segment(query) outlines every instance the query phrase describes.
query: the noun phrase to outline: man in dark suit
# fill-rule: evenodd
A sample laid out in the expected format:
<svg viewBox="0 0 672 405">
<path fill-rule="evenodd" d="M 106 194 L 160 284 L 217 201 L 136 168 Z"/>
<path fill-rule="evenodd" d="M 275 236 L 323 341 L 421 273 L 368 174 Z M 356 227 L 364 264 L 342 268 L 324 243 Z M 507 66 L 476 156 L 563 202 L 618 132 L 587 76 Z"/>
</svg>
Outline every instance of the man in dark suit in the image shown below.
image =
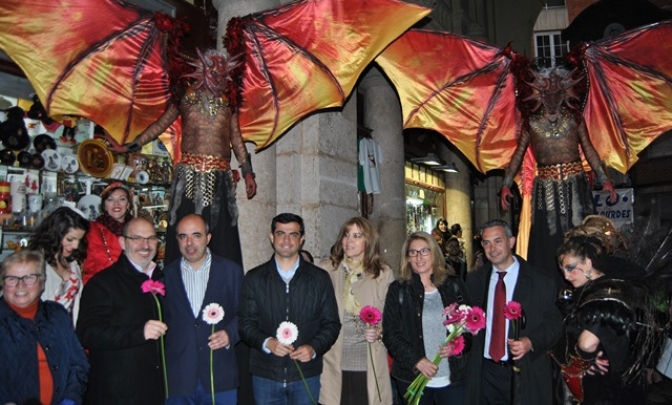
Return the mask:
<svg viewBox="0 0 672 405">
<path fill-rule="evenodd" d="M 165 319 L 170 331 L 166 336 L 166 359 L 170 392 L 169 404 L 185 405 L 192 404 L 200 405 L 211 404 L 211 371 L 216 405 L 235 405 L 237 401 L 237 391 L 239 376 L 234 346 L 239 342 L 237 312 L 240 292 L 244 276 L 243 269 L 233 261 L 211 254 L 208 245 L 211 238 L 207 225 L 200 215 L 191 214 L 182 218 L 176 228 L 176 236 L 181 256 L 165 268 L 166 291 L 165 306 Z M 223 318 L 212 325 L 207 321 L 214 322 L 204 312 L 212 303 L 221 306 Z M 212 368 L 210 362 L 212 352 Z"/>
<path fill-rule="evenodd" d="M 162 279 L 162 273 L 153 261 L 159 242 L 153 224 L 143 218 L 134 218 L 126 223 L 119 241 L 124 251 L 116 263 L 93 276 L 83 289 L 77 326 L 77 334 L 82 344 L 89 352 L 90 371 L 89 382 L 84 401 L 88 405 L 108 405 L 113 404 L 136 405 L 162 405 L 165 399 L 162 375 L 162 364 L 159 347 L 159 338 L 167 332 L 166 324 L 160 321 L 157 305 L 151 293 L 143 293 L 142 284 L 149 279 Z"/>
<path fill-rule="evenodd" d="M 472 303 L 485 309 L 487 316 L 487 326 L 474 338 L 468 372 L 467 395 L 469 405 L 510 405 L 512 396 L 512 364 L 515 360 L 521 371 L 518 377 L 520 403 L 526 405 L 552 404 L 552 382 L 550 358 L 547 353 L 560 337 L 563 325 L 561 315 L 554 304 L 556 295 L 553 279 L 541 270 L 533 268 L 522 258 L 511 253 L 516 241 L 508 224 L 501 220 L 492 220 L 483 225 L 480 232 L 483 248 L 490 263 L 469 274 L 467 283 Z M 503 316 L 504 306 L 511 301 L 520 303 L 525 314 L 527 324 L 520 331 L 520 339 L 514 340 L 510 321 Z"/>
</svg>

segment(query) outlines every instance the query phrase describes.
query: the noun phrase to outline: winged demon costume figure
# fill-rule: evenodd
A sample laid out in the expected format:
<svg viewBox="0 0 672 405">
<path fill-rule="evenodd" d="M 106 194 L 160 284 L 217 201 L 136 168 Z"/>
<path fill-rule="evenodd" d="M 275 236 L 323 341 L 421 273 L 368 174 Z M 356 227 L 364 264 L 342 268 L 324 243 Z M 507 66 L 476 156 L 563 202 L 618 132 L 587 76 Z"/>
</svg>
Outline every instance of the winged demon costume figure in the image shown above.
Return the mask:
<svg viewBox="0 0 672 405">
<path fill-rule="evenodd" d="M 299 0 L 283 6 L 229 21 L 225 43 L 229 55 L 207 50 L 191 63 L 194 73 L 184 69 L 179 39 L 186 31 L 180 22 L 161 14 L 155 14 L 120 0 L 55 0 L 47 3 L 37 0 L 6 0 L 0 8 L 0 46 L 24 71 L 50 116 L 74 115 L 88 118 L 103 127 L 120 147 L 115 150 L 128 151 L 159 137 L 172 155 L 175 171 L 167 242 L 175 243 L 173 224 L 185 213 L 200 212 L 211 225 L 213 253 L 241 262 L 235 207 L 235 174 L 230 169 L 231 148 L 241 166 L 248 199 L 256 193 L 256 183 L 244 142 L 249 141 L 262 148 L 271 144 L 302 117 L 318 109 L 342 106 L 363 70 L 391 42 L 432 10 L 398 0 Z M 166 261 L 177 251 L 168 244 Z"/>
<path fill-rule="evenodd" d="M 569 57 L 570 70 L 555 68 L 542 73 L 533 70 L 529 61 L 511 50 L 453 34 L 411 29 L 387 48 L 376 60 L 396 87 L 401 101 L 404 128 L 424 128 L 438 131 L 459 149 L 480 172 L 508 167 L 500 202 L 506 207 L 511 185 L 515 179 L 523 199 L 516 251 L 523 256 L 540 253 L 544 259 L 535 263 L 552 271 L 558 267 L 554 257 L 565 229 L 579 224 L 582 218 L 593 211 L 589 185 L 583 169 L 589 167 L 614 199 L 613 187 L 604 174 L 602 163 L 624 173 L 636 162 L 638 153 L 657 137 L 672 128 L 672 67 L 660 51 L 652 51 L 654 46 L 672 50 L 672 21 L 665 21 L 580 46 Z M 544 248 L 533 246 L 538 242 L 548 243 Z"/>
</svg>

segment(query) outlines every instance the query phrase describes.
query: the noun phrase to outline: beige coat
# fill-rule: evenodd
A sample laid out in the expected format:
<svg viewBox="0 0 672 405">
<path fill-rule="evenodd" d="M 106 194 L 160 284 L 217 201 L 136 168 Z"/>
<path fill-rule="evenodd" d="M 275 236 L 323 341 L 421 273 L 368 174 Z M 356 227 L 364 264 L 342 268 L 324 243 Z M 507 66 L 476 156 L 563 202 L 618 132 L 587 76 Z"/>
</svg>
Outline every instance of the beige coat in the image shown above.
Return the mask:
<svg viewBox="0 0 672 405">
<path fill-rule="evenodd" d="M 341 356 L 343 349 L 343 337 L 340 333 L 337 341 L 323 357 L 323 371 L 321 377 L 321 385 L 319 402 L 324 405 L 340 405 L 342 383 L 341 362 Z M 367 379 L 368 405 L 389 405 L 393 404 L 387 356 L 387 351 L 382 342 L 378 341 L 371 344 L 375 366 L 376 375 L 382 400 L 378 402 L 378 397 L 374 375 L 371 365 L 371 360 L 367 361 Z M 370 305 L 383 310 L 387 291 L 389 286 L 394 280 L 394 275 L 391 269 L 385 266 L 379 277 L 375 280 L 369 275 L 351 285 L 353 293 L 362 307 Z M 335 290 L 338 307 L 339 317 L 342 323 L 344 314 L 342 293 L 344 286 L 343 270 L 338 266 L 335 270 L 330 260 L 326 259 L 317 264 L 330 274 Z"/>
</svg>

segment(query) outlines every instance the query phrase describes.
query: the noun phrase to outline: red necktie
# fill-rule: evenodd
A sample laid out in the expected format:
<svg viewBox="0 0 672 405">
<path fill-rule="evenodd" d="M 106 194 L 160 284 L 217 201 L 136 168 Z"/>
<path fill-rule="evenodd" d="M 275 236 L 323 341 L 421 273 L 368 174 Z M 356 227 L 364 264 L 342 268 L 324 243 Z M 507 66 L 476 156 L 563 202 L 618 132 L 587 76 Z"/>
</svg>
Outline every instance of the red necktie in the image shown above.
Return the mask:
<svg viewBox="0 0 672 405">
<path fill-rule="evenodd" d="M 489 354 L 493 361 L 498 362 L 504 357 L 506 323 L 505 318 L 506 296 L 506 286 L 504 282 L 504 278 L 507 272 L 498 272 L 499 278 L 495 288 L 493 305 L 492 328 L 490 340 Z"/>
</svg>

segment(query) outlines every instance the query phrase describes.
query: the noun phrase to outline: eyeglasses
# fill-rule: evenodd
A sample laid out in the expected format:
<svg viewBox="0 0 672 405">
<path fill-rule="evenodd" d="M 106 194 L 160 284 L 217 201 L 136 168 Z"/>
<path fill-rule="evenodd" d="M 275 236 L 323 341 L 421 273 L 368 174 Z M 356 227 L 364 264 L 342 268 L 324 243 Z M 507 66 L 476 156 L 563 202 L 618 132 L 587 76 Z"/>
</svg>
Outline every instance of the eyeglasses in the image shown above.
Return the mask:
<svg viewBox="0 0 672 405">
<path fill-rule="evenodd" d="M 423 248 L 419 250 L 408 250 L 407 255 L 410 257 L 415 257 L 419 255 L 422 256 L 428 256 L 431 252 L 432 251 L 428 248 Z"/>
<path fill-rule="evenodd" d="M 141 242 L 146 241 L 149 243 L 154 244 L 160 242 L 161 240 L 160 238 L 154 235 L 153 235 L 149 237 L 135 236 L 125 236 L 123 237 L 135 243 L 143 243 Z"/>
<path fill-rule="evenodd" d="M 31 286 L 35 284 L 42 276 L 41 274 L 29 274 L 21 277 L 13 276 L 3 276 L 2 279 L 4 285 L 11 287 L 16 287 L 22 280 L 26 286 Z"/>
</svg>

